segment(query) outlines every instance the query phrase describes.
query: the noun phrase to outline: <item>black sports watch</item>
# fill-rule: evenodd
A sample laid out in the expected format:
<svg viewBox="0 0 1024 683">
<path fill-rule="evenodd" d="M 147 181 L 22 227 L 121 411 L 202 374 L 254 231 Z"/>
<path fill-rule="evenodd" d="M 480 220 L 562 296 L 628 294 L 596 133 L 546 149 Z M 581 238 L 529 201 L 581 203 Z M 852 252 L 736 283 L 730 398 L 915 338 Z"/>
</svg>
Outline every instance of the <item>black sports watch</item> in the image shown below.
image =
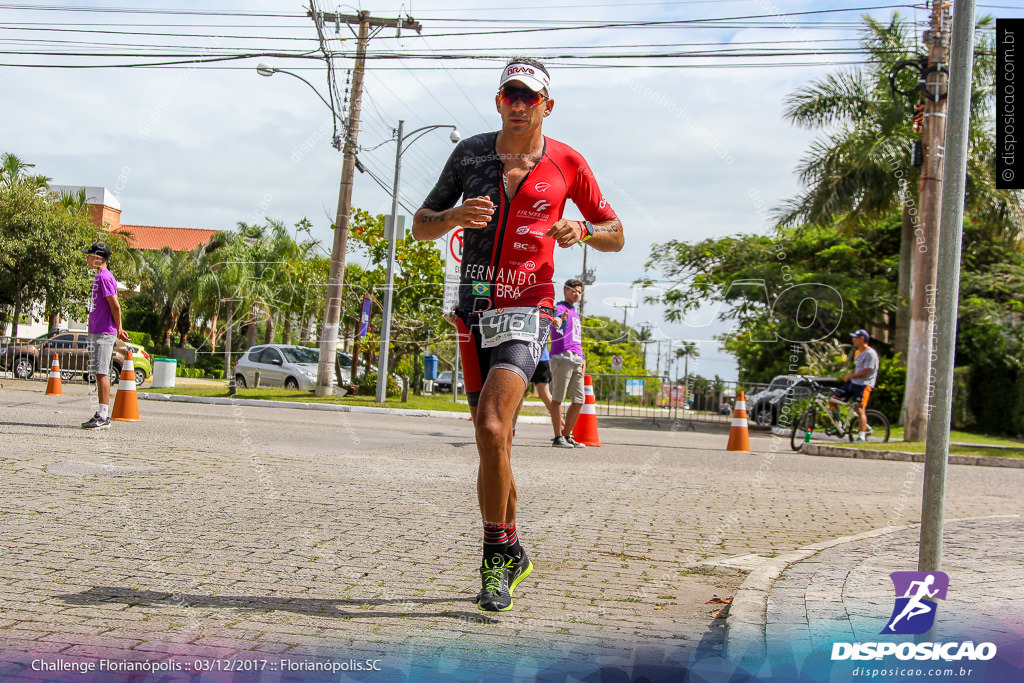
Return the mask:
<svg viewBox="0 0 1024 683">
<path fill-rule="evenodd" d="M 584 242 L 588 241 L 595 233 L 594 227 L 590 221 L 583 221 L 582 224 L 584 231 L 580 241 Z"/>
</svg>

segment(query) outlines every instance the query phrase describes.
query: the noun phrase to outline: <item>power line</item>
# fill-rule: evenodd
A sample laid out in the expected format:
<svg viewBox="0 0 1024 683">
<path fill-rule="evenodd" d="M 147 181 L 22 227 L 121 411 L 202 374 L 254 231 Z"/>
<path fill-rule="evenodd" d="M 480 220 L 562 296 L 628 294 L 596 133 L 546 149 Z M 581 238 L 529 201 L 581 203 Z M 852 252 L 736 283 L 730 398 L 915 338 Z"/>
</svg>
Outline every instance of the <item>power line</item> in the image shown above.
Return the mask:
<svg viewBox="0 0 1024 683">
<path fill-rule="evenodd" d="M 844 61 L 825 60 L 821 61 L 775 62 L 768 63 L 755 62 L 724 64 L 584 64 L 562 63 L 556 64 L 561 68 L 670 69 L 732 69 L 777 68 L 863 65 L 868 60 L 850 60 Z M 251 66 L 230 67 L 211 65 L 201 67 L 197 65 L 263 56 L 275 56 L 274 55 L 248 55 L 236 57 L 225 57 L 207 60 L 191 59 L 162 62 L 155 62 L 123 64 L 58 64 L 0 63 L 0 67 L 21 68 L 108 69 L 113 68 L 197 69 L 228 70 L 249 71 Z M 438 66 L 398 67 L 375 67 L 375 71 L 437 71 Z M 493 71 L 493 66 L 458 66 L 447 64 L 446 69 Z M 294 67 L 294 70 L 317 70 L 312 68 Z"/>
<path fill-rule="evenodd" d="M 25 11 L 49 11 L 109 13 L 130 14 L 161 14 L 195 16 L 234 16 L 243 17 L 304 18 L 306 14 L 299 14 L 291 13 L 285 14 L 269 12 L 238 12 L 211 10 L 189 10 L 146 8 L 84 7 L 68 5 L 39 5 L 31 4 L 25 5 L 10 3 L 1 3 L 0 9 L 5 9 Z"/>
</svg>

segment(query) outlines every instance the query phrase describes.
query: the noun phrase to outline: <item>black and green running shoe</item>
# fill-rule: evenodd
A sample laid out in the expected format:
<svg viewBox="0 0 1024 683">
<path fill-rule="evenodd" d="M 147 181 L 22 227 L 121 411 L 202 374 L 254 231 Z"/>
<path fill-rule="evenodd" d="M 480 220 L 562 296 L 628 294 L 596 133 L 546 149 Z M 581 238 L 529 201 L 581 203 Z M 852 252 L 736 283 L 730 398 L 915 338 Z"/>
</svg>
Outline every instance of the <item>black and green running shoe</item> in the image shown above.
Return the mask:
<svg viewBox="0 0 1024 683">
<path fill-rule="evenodd" d="M 509 591 L 511 595 L 518 584 L 532 572 L 533 566 L 524 549 L 520 557 L 512 556 L 509 562 Z"/>
<path fill-rule="evenodd" d="M 480 570 L 483 587 L 477 597 L 479 610 L 497 612 L 510 610 L 513 606 L 511 593 L 509 587 L 509 572 L 511 560 L 502 555 L 495 555 L 489 559 L 485 559 Z"/>
</svg>

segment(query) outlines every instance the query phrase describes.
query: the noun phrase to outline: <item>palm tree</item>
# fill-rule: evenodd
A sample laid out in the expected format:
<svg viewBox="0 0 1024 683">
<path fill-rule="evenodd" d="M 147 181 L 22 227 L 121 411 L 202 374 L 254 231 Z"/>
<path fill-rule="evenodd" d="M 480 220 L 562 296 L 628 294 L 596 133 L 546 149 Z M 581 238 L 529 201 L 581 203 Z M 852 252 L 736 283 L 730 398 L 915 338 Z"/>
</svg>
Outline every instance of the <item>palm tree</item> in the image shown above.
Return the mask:
<svg viewBox="0 0 1024 683">
<path fill-rule="evenodd" d="M 267 329 L 266 336 L 273 338 L 273 313 L 280 304 L 277 288 L 280 282 L 281 254 L 287 251 L 285 228 L 278 222 L 268 219 L 265 225 L 250 225 L 243 222 L 238 223 L 238 240 L 234 254 L 245 261 L 248 276 L 240 285 L 238 293 L 248 314 L 244 324 L 248 346 L 256 345 L 259 322 L 265 321 Z"/>
<path fill-rule="evenodd" d="M 914 58 L 916 50 L 912 27 L 894 15 L 888 25 L 865 17 L 865 34 L 862 45 L 871 56 L 868 69 L 831 75 L 799 89 L 786 100 L 785 117 L 803 127 L 834 127 L 836 131 L 813 143 L 798 167 L 798 179 L 807 188 L 796 198 L 788 202 L 780 216 L 780 225 L 793 225 L 804 222 L 822 225 L 837 224 L 843 231 L 856 231 L 863 221 L 877 220 L 897 210 L 902 211 L 901 255 L 899 266 L 895 345 L 905 351 L 909 327 L 910 274 L 918 171 L 909 161 L 915 135 L 913 127 L 914 102 L 891 90 L 889 76 L 895 64 Z"/>
<path fill-rule="evenodd" d="M 637 342 L 641 343 L 642 363 L 641 367 L 644 369 L 645 373 L 647 369 L 646 362 L 646 350 L 647 346 L 653 339 L 653 331 L 649 324 L 643 324 L 635 336 Z"/>
<path fill-rule="evenodd" d="M 237 312 L 242 311 L 247 322 L 251 316 L 251 301 L 248 297 L 250 283 L 252 278 L 250 241 L 239 231 L 224 231 L 216 234 L 205 247 L 203 259 L 204 266 L 196 280 L 194 298 L 195 304 L 211 321 L 209 336 L 212 354 L 216 352 L 219 320 L 223 320 L 225 377 L 233 384 L 232 348 L 233 344 L 232 331 L 237 322 L 235 318 Z"/>
<path fill-rule="evenodd" d="M 46 176 L 29 174 L 28 170 L 35 167 L 35 165 L 24 162 L 17 156 L 9 153 L 4 153 L 0 158 L 0 183 L 7 187 L 23 184 L 31 186 L 38 191 L 44 191 L 49 181 Z"/>
<path fill-rule="evenodd" d="M 680 348 L 676 349 L 675 356 L 676 360 L 684 360 L 684 381 L 688 382 L 689 375 L 688 370 L 688 361 L 691 357 L 695 359 L 700 356 L 699 346 L 696 342 L 688 341 L 683 341 Z"/>
</svg>

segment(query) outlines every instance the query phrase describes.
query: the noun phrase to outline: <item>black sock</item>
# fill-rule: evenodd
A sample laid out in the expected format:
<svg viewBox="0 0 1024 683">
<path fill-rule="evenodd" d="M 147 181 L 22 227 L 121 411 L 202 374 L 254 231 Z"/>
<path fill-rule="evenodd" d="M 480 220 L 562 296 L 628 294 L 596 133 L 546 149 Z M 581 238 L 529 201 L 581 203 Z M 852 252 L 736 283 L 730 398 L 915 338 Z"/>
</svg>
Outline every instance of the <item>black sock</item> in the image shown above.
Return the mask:
<svg viewBox="0 0 1024 683">
<path fill-rule="evenodd" d="M 506 528 L 508 547 L 507 554 L 511 556 L 520 557 L 523 551 L 522 547 L 519 542 L 515 523 Z"/>
<path fill-rule="evenodd" d="M 484 560 L 487 561 L 495 555 L 498 554 L 504 555 L 507 551 L 508 545 L 508 539 L 504 523 L 496 524 L 484 523 L 484 535 L 483 550 Z"/>
</svg>

